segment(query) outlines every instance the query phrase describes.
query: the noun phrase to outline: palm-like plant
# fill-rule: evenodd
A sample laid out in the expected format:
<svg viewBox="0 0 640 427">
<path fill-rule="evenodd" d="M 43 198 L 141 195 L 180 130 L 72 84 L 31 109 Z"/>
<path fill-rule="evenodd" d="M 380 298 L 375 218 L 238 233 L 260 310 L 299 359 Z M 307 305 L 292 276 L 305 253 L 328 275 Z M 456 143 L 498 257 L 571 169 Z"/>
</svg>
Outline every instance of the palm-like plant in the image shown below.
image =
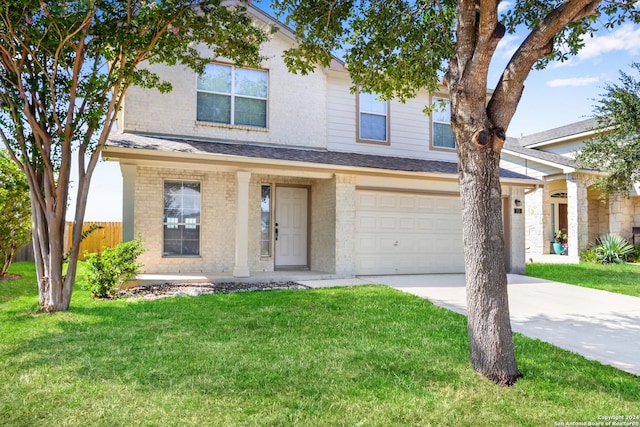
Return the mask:
<svg viewBox="0 0 640 427">
<path fill-rule="evenodd" d="M 625 239 L 617 235 L 609 234 L 600 237 L 596 239 L 596 243 L 593 248 L 593 252 L 599 262 L 604 263 L 616 263 L 620 264 L 625 262 L 628 256 L 632 255 L 634 252 L 634 246 Z"/>
</svg>

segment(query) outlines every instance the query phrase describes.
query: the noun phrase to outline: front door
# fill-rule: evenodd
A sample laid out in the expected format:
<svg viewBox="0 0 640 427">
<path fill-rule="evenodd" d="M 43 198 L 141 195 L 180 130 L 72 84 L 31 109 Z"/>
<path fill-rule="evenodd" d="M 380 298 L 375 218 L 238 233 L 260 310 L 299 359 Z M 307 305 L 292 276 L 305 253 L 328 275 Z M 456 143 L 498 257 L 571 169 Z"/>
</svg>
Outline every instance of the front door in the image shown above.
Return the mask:
<svg viewBox="0 0 640 427">
<path fill-rule="evenodd" d="M 308 240 L 308 189 L 301 187 L 282 187 L 278 186 L 276 190 L 275 235 L 275 267 L 281 269 L 287 267 L 299 268 L 308 266 L 307 244 Z"/>
</svg>

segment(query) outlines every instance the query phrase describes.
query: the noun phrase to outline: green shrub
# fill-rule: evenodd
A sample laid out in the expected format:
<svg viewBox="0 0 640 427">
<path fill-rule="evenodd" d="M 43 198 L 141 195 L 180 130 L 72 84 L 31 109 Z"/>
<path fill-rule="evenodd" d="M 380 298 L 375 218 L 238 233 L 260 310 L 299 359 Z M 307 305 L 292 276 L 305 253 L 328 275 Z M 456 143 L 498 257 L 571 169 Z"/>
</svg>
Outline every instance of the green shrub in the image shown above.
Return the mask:
<svg viewBox="0 0 640 427">
<path fill-rule="evenodd" d="M 594 263 L 598 263 L 600 262 L 597 257 L 592 247 L 589 249 L 584 251 L 580 253 L 580 257 L 581 261 Z"/>
<path fill-rule="evenodd" d="M 594 255 L 598 262 L 603 263 L 623 263 L 629 259 L 635 253 L 635 249 L 633 245 L 625 239 L 617 235 L 610 234 L 597 238 L 595 246 L 591 247 Z"/>
<path fill-rule="evenodd" d="M 89 290 L 94 298 L 103 298 L 112 296 L 118 288 L 123 282 L 132 278 L 138 273 L 143 264 L 135 262 L 139 256 L 144 252 L 143 243 L 141 239 L 137 239 L 132 241 L 122 243 L 112 248 L 105 248 L 101 254 L 87 254 L 86 259 L 88 271 L 87 281 Z"/>
</svg>

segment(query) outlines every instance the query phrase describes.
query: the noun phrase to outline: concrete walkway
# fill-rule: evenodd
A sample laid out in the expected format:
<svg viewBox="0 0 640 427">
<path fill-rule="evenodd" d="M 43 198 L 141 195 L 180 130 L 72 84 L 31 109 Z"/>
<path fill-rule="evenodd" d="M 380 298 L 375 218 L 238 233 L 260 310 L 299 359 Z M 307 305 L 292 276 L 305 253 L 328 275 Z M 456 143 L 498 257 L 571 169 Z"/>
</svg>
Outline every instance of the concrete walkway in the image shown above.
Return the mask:
<svg viewBox="0 0 640 427">
<path fill-rule="evenodd" d="M 588 359 L 599 361 L 636 375 L 640 375 L 640 298 L 622 295 L 518 275 L 508 275 L 510 312 L 513 330 L 529 337 L 542 340 L 562 348 L 582 355 Z M 366 284 L 383 284 L 428 299 L 437 305 L 466 315 L 466 293 L 463 274 L 448 274 L 443 275 L 416 275 L 363 277 L 352 279 L 303 281 L 299 282 L 312 287 L 346 286 Z"/>
</svg>

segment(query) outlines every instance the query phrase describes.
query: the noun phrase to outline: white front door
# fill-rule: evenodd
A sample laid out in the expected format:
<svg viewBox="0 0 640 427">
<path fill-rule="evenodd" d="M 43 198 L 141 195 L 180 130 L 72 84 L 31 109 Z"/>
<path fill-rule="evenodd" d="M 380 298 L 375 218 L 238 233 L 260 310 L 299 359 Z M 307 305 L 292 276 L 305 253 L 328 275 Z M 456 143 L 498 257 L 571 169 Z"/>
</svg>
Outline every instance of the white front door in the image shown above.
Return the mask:
<svg viewBox="0 0 640 427">
<path fill-rule="evenodd" d="M 308 189 L 297 187 L 282 187 L 278 186 L 276 190 L 275 234 L 276 238 L 275 245 L 275 266 L 280 268 L 285 267 L 308 267 L 307 245 L 308 233 L 307 229 L 308 223 Z"/>
</svg>

